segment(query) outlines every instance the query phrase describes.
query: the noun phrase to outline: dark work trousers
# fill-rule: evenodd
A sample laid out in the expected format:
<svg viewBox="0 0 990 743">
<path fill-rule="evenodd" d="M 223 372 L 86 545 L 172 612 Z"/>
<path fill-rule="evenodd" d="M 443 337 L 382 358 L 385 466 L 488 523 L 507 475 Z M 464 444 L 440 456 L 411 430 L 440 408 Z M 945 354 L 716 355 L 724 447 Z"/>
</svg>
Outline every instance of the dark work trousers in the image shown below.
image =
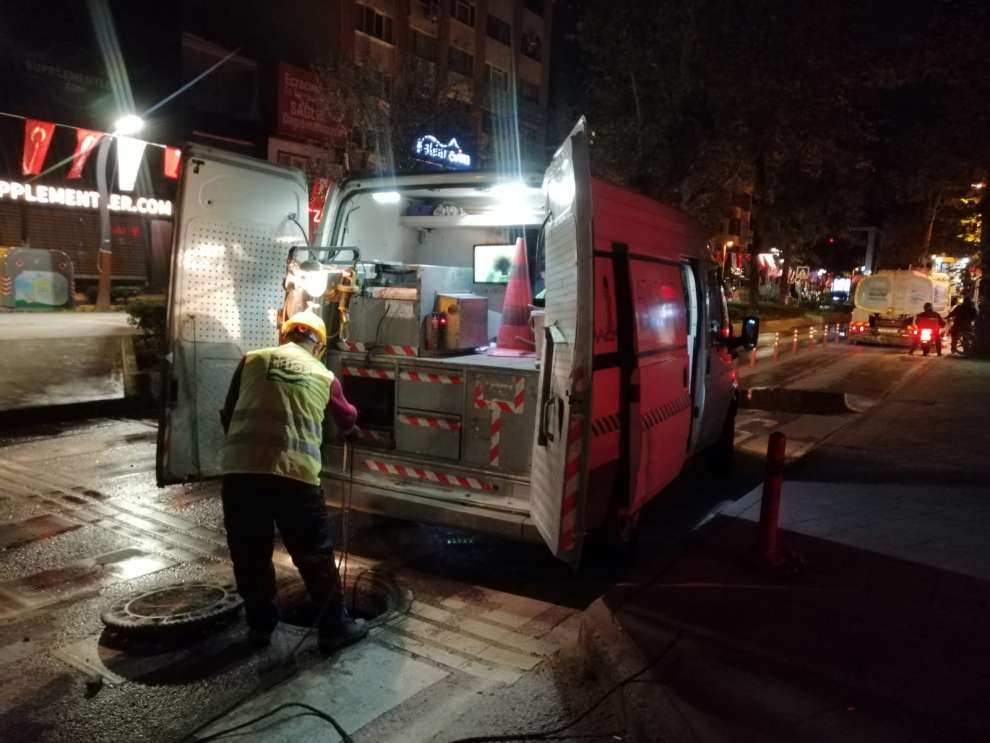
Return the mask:
<svg viewBox="0 0 990 743">
<path fill-rule="evenodd" d="M 320 607 L 330 602 L 319 629 L 331 631 L 341 620 L 343 605 L 339 575 L 335 565 L 329 517 L 321 488 L 291 479 L 273 475 L 229 474 L 222 478 L 222 496 L 225 527 L 238 590 L 244 600 L 247 623 L 253 630 L 272 631 L 278 622 L 278 612 L 274 601 L 276 589 L 272 558 L 276 525 L 287 550 L 302 577 L 311 598 Z"/>
</svg>

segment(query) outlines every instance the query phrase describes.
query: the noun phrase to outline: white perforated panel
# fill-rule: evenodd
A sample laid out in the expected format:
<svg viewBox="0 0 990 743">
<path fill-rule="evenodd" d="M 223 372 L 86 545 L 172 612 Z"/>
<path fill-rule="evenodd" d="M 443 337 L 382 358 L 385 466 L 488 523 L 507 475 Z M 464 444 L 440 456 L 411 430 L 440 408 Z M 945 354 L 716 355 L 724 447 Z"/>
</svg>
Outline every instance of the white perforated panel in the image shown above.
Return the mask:
<svg viewBox="0 0 990 743">
<path fill-rule="evenodd" d="M 197 377 L 199 384 L 196 397 L 197 415 L 196 419 L 200 467 L 202 474 L 207 476 L 221 474 L 221 459 L 224 437 L 219 418 L 219 412 L 223 406 L 232 376 L 239 360 L 227 359 L 206 359 L 200 358 L 198 362 Z"/>
<path fill-rule="evenodd" d="M 164 425 L 161 482 L 174 482 L 219 474 L 223 442 L 219 416 L 235 367 L 245 352 L 277 344 L 276 313 L 282 302 L 285 262 L 290 245 L 299 241 L 299 226 L 292 221 L 306 214 L 307 190 L 303 174 L 239 155 L 193 146 L 183 170 L 179 208 L 177 212 L 169 311 L 170 379 L 174 392 L 164 410 Z"/>
<path fill-rule="evenodd" d="M 275 312 L 282 302 L 285 259 L 288 247 L 275 241 L 276 232 L 270 225 L 195 219 L 187 226 L 186 247 L 181 257 L 180 268 L 183 272 L 182 295 L 178 300 L 182 318 L 195 317 L 195 339 L 193 335 L 193 323 L 182 322 L 181 340 L 202 343 L 235 343 L 243 352 L 272 345 L 277 342 Z"/>
</svg>

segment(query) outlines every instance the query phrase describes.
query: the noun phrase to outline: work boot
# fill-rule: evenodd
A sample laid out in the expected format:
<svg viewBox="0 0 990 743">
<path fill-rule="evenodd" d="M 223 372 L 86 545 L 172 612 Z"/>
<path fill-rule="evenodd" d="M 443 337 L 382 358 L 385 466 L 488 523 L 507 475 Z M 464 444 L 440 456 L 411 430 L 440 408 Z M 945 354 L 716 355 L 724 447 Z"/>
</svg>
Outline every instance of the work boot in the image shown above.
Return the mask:
<svg viewBox="0 0 990 743">
<path fill-rule="evenodd" d="M 273 629 L 255 628 L 249 628 L 248 635 L 249 642 L 253 647 L 261 649 L 270 646 Z"/>
<path fill-rule="evenodd" d="M 359 641 L 367 636 L 369 629 L 365 620 L 358 618 L 352 618 L 345 609 L 341 609 L 339 618 L 335 622 L 319 629 L 318 644 L 320 652 L 330 654 L 341 648 Z"/>
</svg>

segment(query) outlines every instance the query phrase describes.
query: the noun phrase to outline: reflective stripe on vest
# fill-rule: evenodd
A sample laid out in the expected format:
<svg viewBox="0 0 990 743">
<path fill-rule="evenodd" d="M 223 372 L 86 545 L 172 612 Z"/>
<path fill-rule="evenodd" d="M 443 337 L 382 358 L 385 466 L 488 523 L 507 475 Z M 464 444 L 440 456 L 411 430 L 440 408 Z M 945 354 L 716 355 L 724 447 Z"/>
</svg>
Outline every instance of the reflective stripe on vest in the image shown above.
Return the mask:
<svg viewBox="0 0 990 743">
<path fill-rule="evenodd" d="M 241 376 L 237 405 L 232 415 L 223 452 L 223 473 L 245 473 L 274 474 L 318 485 L 321 466 L 321 449 L 324 414 L 329 400 L 333 374 L 303 348 L 291 343 L 278 347 L 247 353 Z"/>
</svg>

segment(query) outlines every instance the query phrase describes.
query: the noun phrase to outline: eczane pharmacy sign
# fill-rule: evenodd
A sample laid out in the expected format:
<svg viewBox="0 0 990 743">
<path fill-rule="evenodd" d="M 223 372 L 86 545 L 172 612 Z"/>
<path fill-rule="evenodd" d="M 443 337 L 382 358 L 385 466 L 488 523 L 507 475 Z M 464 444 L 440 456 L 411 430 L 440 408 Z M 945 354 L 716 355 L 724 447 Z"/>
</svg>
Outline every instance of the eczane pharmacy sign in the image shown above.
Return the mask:
<svg viewBox="0 0 990 743">
<path fill-rule="evenodd" d="M 24 183 L 13 181 L 0 180 L 0 201 L 8 200 L 49 205 L 58 205 L 72 208 L 99 209 L 100 203 L 100 194 L 96 191 Z M 154 216 L 171 217 L 173 213 L 173 205 L 170 200 L 147 197 L 134 197 L 124 194 L 110 193 L 107 206 L 111 212 L 132 213 Z"/>
</svg>

